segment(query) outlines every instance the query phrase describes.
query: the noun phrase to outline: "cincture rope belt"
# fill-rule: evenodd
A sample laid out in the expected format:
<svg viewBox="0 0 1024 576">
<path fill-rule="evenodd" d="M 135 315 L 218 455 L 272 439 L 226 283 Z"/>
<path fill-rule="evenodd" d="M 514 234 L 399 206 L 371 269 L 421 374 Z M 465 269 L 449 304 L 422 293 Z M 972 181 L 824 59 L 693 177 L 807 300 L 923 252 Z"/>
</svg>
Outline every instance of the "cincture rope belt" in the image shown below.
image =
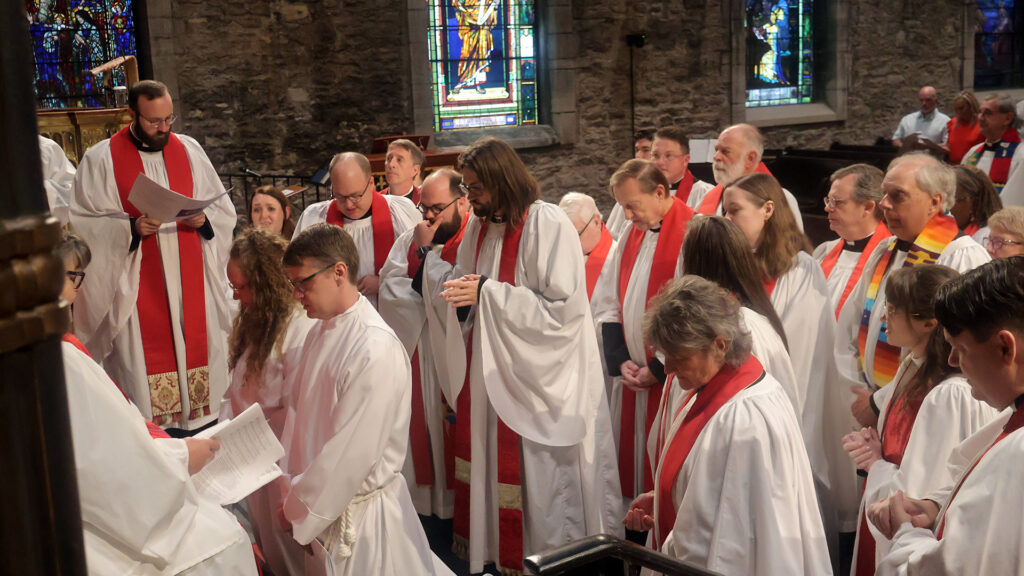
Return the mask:
<svg viewBox="0 0 1024 576">
<path fill-rule="evenodd" d="M 327 528 L 321 535 L 321 542 L 330 554 L 332 559 L 342 559 L 350 557 L 356 538 L 352 518 L 353 510 L 356 505 L 382 495 L 390 487 L 395 484 L 400 475 L 396 474 L 385 484 L 379 488 L 365 494 L 355 496 L 349 503 L 341 517 Z"/>
</svg>

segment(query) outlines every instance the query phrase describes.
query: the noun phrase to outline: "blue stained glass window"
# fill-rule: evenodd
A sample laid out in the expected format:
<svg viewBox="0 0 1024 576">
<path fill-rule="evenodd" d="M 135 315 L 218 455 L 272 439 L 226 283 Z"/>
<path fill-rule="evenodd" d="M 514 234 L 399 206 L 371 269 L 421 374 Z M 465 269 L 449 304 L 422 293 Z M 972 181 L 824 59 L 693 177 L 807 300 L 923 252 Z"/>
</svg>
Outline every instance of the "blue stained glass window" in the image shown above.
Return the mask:
<svg viewBox="0 0 1024 576">
<path fill-rule="evenodd" d="M 746 0 L 746 107 L 755 107 L 811 103 L 813 99 L 814 67 L 813 54 L 814 37 L 813 0 Z"/>
<path fill-rule="evenodd" d="M 106 102 L 103 93 L 102 78 L 95 78 L 85 73 L 91 69 L 119 56 L 136 54 L 135 26 L 132 0 L 26 0 L 35 66 L 34 86 L 39 108 L 103 107 Z M 119 70 L 114 73 L 114 85 L 124 85 L 123 73 Z"/>
<path fill-rule="evenodd" d="M 1019 0 L 977 0 L 975 14 L 974 85 L 976 89 L 994 89 L 1017 88 L 1024 86 L 1024 8 Z"/>
<path fill-rule="evenodd" d="M 429 22 L 428 37 L 434 107 L 434 124 L 437 130 L 532 124 L 536 124 L 535 15 L 534 0 L 429 0 Z"/>
</svg>

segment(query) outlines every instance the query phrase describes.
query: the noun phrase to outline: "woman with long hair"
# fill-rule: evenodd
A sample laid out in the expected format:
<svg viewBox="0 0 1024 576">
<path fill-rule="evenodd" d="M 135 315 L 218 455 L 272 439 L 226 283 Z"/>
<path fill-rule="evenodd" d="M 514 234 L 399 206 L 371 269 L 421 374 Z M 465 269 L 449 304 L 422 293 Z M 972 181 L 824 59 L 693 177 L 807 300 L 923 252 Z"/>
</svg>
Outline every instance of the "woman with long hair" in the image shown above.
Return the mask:
<svg viewBox="0 0 1024 576">
<path fill-rule="evenodd" d="M 949 158 L 950 164 L 957 165 L 971 148 L 980 143 L 984 142 L 985 138 L 980 132 L 978 121 L 980 106 L 976 97 L 971 90 L 964 90 L 954 98 L 953 103 L 955 115 L 947 122 Z"/>
<path fill-rule="evenodd" d="M 925 495 L 956 481 L 943 464 L 957 445 L 997 416 L 997 410 L 972 397 L 970 386 L 959 370 L 947 364 L 951 349 L 935 319 L 934 300 L 940 286 L 959 275 L 953 269 L 937 265 L 922 265 L 892 271 L 885 288 L 886 304 L 885 316 L 887 340 L 891 345 L 903 347 L 906 353 L 892 382 L 882 389 L 885 393 L 881 398 L 878 431 L 866 427 L 843 438 L 843 445 L 858 468 L 868 473 L 861 507 L 902 490 L 909 494 Z M 862 510 L 852 574 L 865 575 L 875 574 L 876 562 L 888 553 L 888 542 L 883 538 L 875 540 L 878 533 L 869 529 Z"/>
<path fill-rule="evenodd" d="M 250 222 L 253 227 L 267 229 L 276 233 L 287 239 L 292 237 L 295 229 L 296 220 L 289 201 L 281 189 L 266 184 L 256 189 L 251 200 L 250 217 Z"/>
<path fill-rule="evenodd" d="M 985 237 L 989 236 L 988 220 L 990 216 L 1003 208 L 1002 201 L 992 182 L 986 173 L 973 166 L 965 165 L 952 167 L 956 173 L 956 202 L 950 209 L 950 213 L 955 219 L 958 226 L 964 234 L 970 236 L 978 243 L 983 245 Z"/>
<path fill-rule="evenodd" d="M 282 262 L 286 241 L 279 235 L 266 230 L 251 227 L 237 238 L 230 249 L 227 274 L 235 298 L 239 304 L 239 310 L 234 319 L 230 336 L 228 361 L 232 379 L 221 406 L 220 419 L 236 416 L 254 403 L 259 403 L 272 429 L 279 439 L 283 436 L 289 400 L 288 377 L 297 367 L 306 334 L 314 322 L 308 318 L 292 298 L 292 288 Z M 280 489 L 271 483 L 247 499 L 255 533 L 268 562 L 276 574 L 302 573 L 304 552 L 293 539 L 279 528 L 275 516 L 280 500 Z"/>
</svg>

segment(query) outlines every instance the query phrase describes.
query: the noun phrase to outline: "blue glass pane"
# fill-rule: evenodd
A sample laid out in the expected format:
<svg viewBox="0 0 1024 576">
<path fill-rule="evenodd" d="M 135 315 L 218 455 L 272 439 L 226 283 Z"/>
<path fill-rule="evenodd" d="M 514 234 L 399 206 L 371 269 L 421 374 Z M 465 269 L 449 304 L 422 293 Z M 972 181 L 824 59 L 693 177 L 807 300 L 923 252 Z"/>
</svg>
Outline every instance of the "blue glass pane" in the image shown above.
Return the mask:
<svg viewBox="0 0 1024 576">
<path fill-rule="evenodd" d="M 746 0 L 746 103 L 747 107 L 809 103 L 812 95 L 814 34 L 813 13 L 813 0 Z"/>
</svg>

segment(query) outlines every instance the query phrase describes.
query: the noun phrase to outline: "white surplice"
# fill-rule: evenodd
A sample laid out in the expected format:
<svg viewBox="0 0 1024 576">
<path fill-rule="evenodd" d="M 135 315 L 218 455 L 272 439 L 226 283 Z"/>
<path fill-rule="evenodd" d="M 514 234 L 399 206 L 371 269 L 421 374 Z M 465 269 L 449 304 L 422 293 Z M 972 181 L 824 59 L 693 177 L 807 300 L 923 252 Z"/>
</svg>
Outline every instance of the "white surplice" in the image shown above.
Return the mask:
<svg viewBox="0 0 1024 576">
<path fill-rule="evenodd" d="M 360 260 L 357 278 L 375 274 L 374 241 L 371 211 L 365 217 L 354 220 L 345 217 L 343 229 L 352 237 L 356 245 Z M 422 216 L 410 200 L 404 196 L 383 195 L 390 210 L 395 239 L 422 221 Z M 302 213 L 297 222 L 293 237 L 309 226 L 326 221 L 330 204 L 335 200 L 326 200 L 308 206 Z M 373 306 L 377 308 L 377 295 L 367 296 Z"/>
<path fill-rule="evenodd" d="M 830 274 L 826 279 L 831 300 L 834 306 L 838 306 L 848 282 L 853 274 L 857 263 L 862 253 L 844 248 L 840 254 Z M 820 266 L 842 238 L 822 243 L 814 250 L 813 256 Z"/>
<path fill-rule="evenodd" d="M 612 398 L 615 378 L 610 376 L 605 362 L 604 345 L 602 337 L 602 327 L 604 323 L 599 314 L 599 307 L 610 298 L 614 298 L 615 294 L 609 295 L 610 291 L 617 293 L 617 283 L 618 271 L 614 257 L 617 250 L 618 242 L 612 233 L 613 239 L 590 299 L 591 312 L 594 322 L 601 364 L 603 381 L 604 381 L 606 398 Z M 587 258 L 592 257 L 592 253 Z"/>
<path fill-rule="evenodd" d="M 446 485 L 444 461 L 443 422 L 445 417 L 440 386 L 433 361 L 435 344 L 430 339 L 426 323 L 426 314 L 422 296 L 412 289 L 412 279 L 408 274 L 408 253 L 413 240 L 413 230 L 410 229 L 398 238 L 380 275 L 379 308 L 380 315 L 392 328 L 403 344 L 410 359 L 418 347 L 418 365 L 411 368 L 420 372 L 424 415 L 430 442 L 430 452 L 434 484 L 417 486 L 411 448 L 407 455 L 402 470 L 414 504 L 418 513 L 425 516 L 434 515 L 444 519 L 452 517 L 454 502 L 452 490 Z"/>
<path fill-rule="evenodd" d="M 744 323 L 752 336 L 752 347 L 751 352 L 761 363 L 765 370 L 777 380 L 793 405 L 795 413 L 798 408 L 797 382 L 791 359 L 786 346 L 767 318 L 752 309 L 745 307 L 740 308 Z"/>
<path fill-rule="evenodd" d="M 191 482 L 188 472 L 188 450 L 183 440 L 152 438 L 138 409 L 127 400 L 100 366 L 70 343 L 64 342 L 62 350 L 88 570 L 90 575 L 103 576 L 116 574 L 155 575 L 189 574 L 217 576 L 228 575 L 255 575 L 257 571 L 250 542 L 244 531 L 232 515 L 211 501 L 200 498 Z"/>
<path fill-rule="evenodd" d="M 525 556 L 593 534 L 606 533 L 621 535 L 623 511 L 613 442 L 594 329 L 586 293 L 584 265 L 576 231 L 566 215 L 556 206 L 538 200 L 530 206 L 522 235 L 515 271 L 516 286 L 497 281 L 505 224 L 490 223 L 480 246 L 478 267 L 474 265 L 481 226 L 478 217 L 470 216 L 454 269 L 435 254 L 425 256 L 423 290 L 432 342 L 445 344 L 434 356 L 445 397 L 457 399 L 466 375 L 465 335 L 472 334 L 472 361 L 469 368 L 472 414 L 457 414 L 457 418 L 471 418 L 473 432 L 470 478 L 470 571 L 480 572 L 486 562 L 498 559 L 498 508 L 495 460 L 498 416 L 521 437 Z M 454 309 L 439 296 L 444 281 L 476 270 L 487 278 L 463 328 Z"/>
<path fill-rule="evenodd" d="M 613 207 L 610 213 L 606 224 L 614 239 L 618 239 L 629 223 L 625 218 L 623 209 L 617 202 Z M 689 196 L 685 204 L 695 211 L 708 192 L 713 189 L 715 185 L 695 178 Z M 675 197 L 677 190 L 672 189 L 669 194 Z"/>
<path fill-rule="evenodd" d="M 910 497 L 922 498 L 956 481 L 950 470 L 940 464 L 948 459 L 953 450 L 965 440 L 998 417 L 998 411 L 973 397 L 967 380 L 958 374 L 944 379 L 927 393 L 916 416 L 900 465 L 880 459 L 871 465 L 865 485 L 860 511 L 863 516 L 867 506 L 900 490 Z M 921 361 L 908 355 L 900 364 L 899 370 L 893 380 L 902 389 L 906 387 L 920 367 Z M 884 433 L 884 425 L 896 386 L 888 385 L 879 392 L 884 395 L 879 414 L 880 433 Z M 889 541 L 869 522 L 869 526 L 875 541 L 876 564 L 889 553 Z M 854 554 L 851 573 L 855 573 L 858 555 Z"/>
<path fill-rule="evenodd" d="M 934 530 L 913 527 L 909 522 L 902 524 L 894 536 L 889 554 L 881 560 L 876 572 L 879 576 L 946 576 L 977 575 L 1024 576 L 1024 556 L 1020 553 L 1024 542 L 1024 492 L 1019 489 L 1020 478 L 1024 475 L 1024 430 L 1018 429 L 993 446 L 1004 425 L 1013 413 L 1013 405 L 954 449 L 947 462 L 947 467 L 957 482 L 984 451 L 989 450 L 965 479 L 950 503 L 949 499 L 955 483 L 951 483 L 925 496 L 945 508 L 945 526 L 942 540 L 937 540 Z"/>
<path fill-rule="evenodd" d="M 67 225 L 69 221 L 69 207 L 71 193 L 76 171 L 74 166 L 67 157 L 60 145 L 48 138 L 38 135 L 43 178 L 43 182 L 51 212 L 63 225 Z"/>
<path fill-rule="evenodd" d="M 130 252 L 131 234 L 129 217 L 122 207 L 115 180 L 109 141 L 105 140 L 90 148 L 83 157 L 76 175 L 70 210 L 71 226 L 91 247 L 92 261 L 74 307 L 75 334 L 118 384 L 128 393 L 147 419 L 152 418 L 149 387 L 136 304 L 142 255 L 141 247 Z M 229 289 L 225 272 L 236 219 L 235 209 L 228 196 L 223 196 L 203 211 L 215 235 L 210 241 L 200 237 L 203 261 L 205 314 L 208 349 L 210 415 L 187 420 L 190 409 L 186 372 L 179 252 L 176 223 L 164 223 L 156 233 L 165 277 L 181 393 L 182 422 L 174 426 L 193 430 L 212 422 L 218 415 L 220 401 L 228 386 L 227 339 L 230 328 Z M 176 134 L 184 145 L 190 164 L 194 186 L 193 197 L 201 201 L 224 193 L 222 183 L 202 148 L 192 137 Z M 139 151 L 145 174 L 159 184 L 168 186 L 168 178 L 162 153 Z"/>
<path fill-rule="evenodd" d="M 1024 144 L 1018 144 L 1012 157 L 1006 183 L 1000 194 L 1003 206 L 1024 206 Z M 980 170 L 988 175 L 990 171 L 995 154 L 991 151 L 983 151 L 976 166 Z M 962 166 L 969 164 L 968 160 L 976 151 L 981 149 L 985 146 L 984 142 L 973 146 L 964 156 L 961 161 Z"/>
<path fill-rule="evenodd" d="M 431 553 L 401 472 L 408 444 L 410 409 L 410 366 L 402 344 L 365 297 L 361 298 L 346 311 L 330 319 L 318 321 L 308 332 L 298 370 L 290 384 L 293 401 L 283 443 L 287 452 L 287 469 L 281 483 L 286 491 L 283 511 L 292 526 L 295 541 L 305 545 L 316 539 L 328 549 L 334 574 L 351 576 L 450 573 Z"/>
<path fill-rule="evenodd" d="M 798 422 L 790 400 L 777 381 L 769 373 L 760 381 L 737 394 L 721 407 L 702 430 L 675 480 L 672 493 L 677 512 L 675 525 L 662 544 L 661 552 L 727 576 L 774 576 L 786 574 L 826 575 L 832 573 L 828 550 L 816 501 L 812 477 Z M 668 447 L 688 412 L 686 407 L 675 413 L 665 443 Z M 660 426 L 661 413 L 654 427 Z"/>
<path fill-rule="evenodd" d="M 284 333 L 265 362 L 261 380 L 247 382 L 244 377 L 251 350 L 244 351 L 231 373 L 231 383 L 221 404 L 220 420 L 231 419 L 254 403 L 259 403 L 266 419 L 278 439 L 282 440 L 287 415 L 290 405 L 289 375 L 297 370 L 308 330 L 316 323 L 297 305 L 290 316 Z M 281 529 L 277 520 L 277 512 L 281 502 L 281 491 L 276 484 L 272 483 L 261 488 L 246 498 L 249 515 L 259 545 L 267 562 L 276 574 L 295 574 L 304 569 L 305 552 L 291 537 Z M 287 466 L 283 460 L 280 465 Z"/>
</svg>

